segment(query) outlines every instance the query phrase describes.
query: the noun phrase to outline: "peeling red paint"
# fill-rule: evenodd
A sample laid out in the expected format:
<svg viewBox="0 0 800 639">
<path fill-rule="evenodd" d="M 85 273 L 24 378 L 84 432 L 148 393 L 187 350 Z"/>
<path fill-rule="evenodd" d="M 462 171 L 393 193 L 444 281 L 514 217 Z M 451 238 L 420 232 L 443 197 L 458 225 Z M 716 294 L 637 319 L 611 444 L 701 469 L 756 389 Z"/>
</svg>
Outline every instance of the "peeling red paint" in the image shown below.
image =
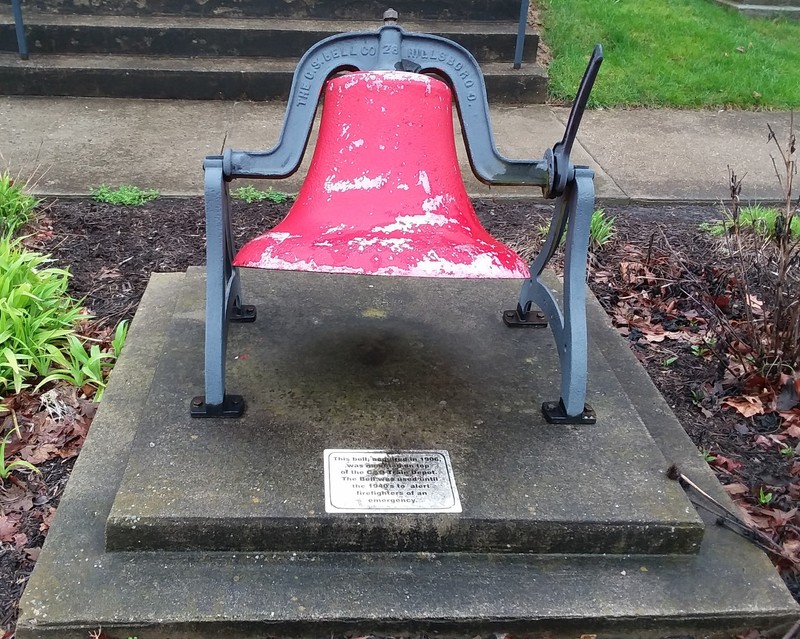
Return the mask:
<svg viewBox="0 0 800 639">
<path fill-rule="evenodd" d="M 274 269 L 388 275 L 471 278 L 528 278 L 528 266 L 510 249 L 490 236 L 478 221 L 465 190 L 456 155 L 451 110 L 451 91 L 445 83 L 427 76 L 397 71 L 354 73 L 334 79 L 327 83 L 320 134 L 308 175 L 289 214 L 277 227 L 246 244 L 235 258 L 235 266 Z"/>
</svg>

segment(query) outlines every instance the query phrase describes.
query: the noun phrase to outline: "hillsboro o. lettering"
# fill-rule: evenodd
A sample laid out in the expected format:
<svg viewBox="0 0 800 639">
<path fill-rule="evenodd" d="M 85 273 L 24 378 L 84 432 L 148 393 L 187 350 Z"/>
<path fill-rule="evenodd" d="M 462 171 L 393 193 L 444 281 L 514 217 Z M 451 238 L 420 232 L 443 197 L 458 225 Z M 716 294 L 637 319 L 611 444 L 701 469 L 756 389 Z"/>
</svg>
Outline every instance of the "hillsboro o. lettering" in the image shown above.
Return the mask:
<svg viewBox="0 0 800 639">
<path fill-rule="evenodd" d="M 468 90 L 466 98 L 469 102 L 475 101 L 478 96 L 476 92 L 470 90 L 476 87 L 476 81 L 468 65 L 454 55 L 442 49 L 437 49 L 434 47 L 427 48 L 409 47 L 406 52 L 405 56 L 409 59 L 414 60 L 429 60 L 435 62 L 443 63 L 452 69 L 452 73 L 448 73 L 452 78 L 462 80 L 461 85 Z M 458 89 L 458 82 L 455 87 Z"/>
</svg>

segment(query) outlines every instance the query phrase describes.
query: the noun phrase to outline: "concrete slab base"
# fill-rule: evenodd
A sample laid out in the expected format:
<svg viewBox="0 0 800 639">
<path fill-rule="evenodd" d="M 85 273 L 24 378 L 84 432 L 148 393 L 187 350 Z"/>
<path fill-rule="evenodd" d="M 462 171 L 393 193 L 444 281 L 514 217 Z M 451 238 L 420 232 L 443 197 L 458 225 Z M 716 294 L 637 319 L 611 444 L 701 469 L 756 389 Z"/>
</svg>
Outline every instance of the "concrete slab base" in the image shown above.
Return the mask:
<svg viewBox="0 0 800 639">
<path fill-rule="evenodd" d="M 249 392 L 248 382 L 262 385 L 263 393 L 252 395 L 247 419 L 191 422 L 183 417 L 190 397 L 201 389 L 202 275 L 192 270 L 186 275 L 154 275 L 21 604 L 19 638 L 78 638 L 100 625 L 112 634 L 139 637 L 251 637 L 283 634 L 320 636 L 338 632 L 431 632 L 473 634 L 492 631 L 649 636 L 724 634 L 750 627 L 770 628 L 794 622 L 799 610 L 765 555 L 738 536 L 707 521 L 699 548 L 700 523 L 677 488 L 662 481 L 666 465 L 673 461 L 714 496 L 727 499 L 709 470 L 596 302 L 590 302 L 591 396 L 600 417 L 598 425 L 548 432 L 531 409 L 556 388 L 550 335 L 530 337 L 509 330 L 493 344 L 478 343 L 517 291 L 515 282 L 480 283 L 471 297 L 451 281 L 459 296 L 446 296 L 448 282 L 245 272 L 245 289 L 262 308 L 259 323 L 234 327 L 229 348 L 231 390 Z M 351 529 L 341 533 L 351 543 L 345 551 L 334 542 L 340 537 L 325 530 L 320 456 L 329 444 L 356 448 L 407 446 L 449 448 L 465 512 L 452 517 L 449 533 L 481 520 L 512 518 L 528 533 L 511 535 L 512 547 L 503 549 L 485 535 L 444 534 L 428 551 L 422 541 L 409 552 L 377 552 Z M 605 553 L 533 540 L 536 526 L 556 520 L 561 515 L 591 523 L 596 543 L 610 543 Z M 504 375 L 510 393 L 485 407 L 487 389 L 471 386 L 492 370 L 473 372 L 471 359 L 494 351 L 509 360 Z M 601 513 L 642 532 L 635 555 L 611 546 Z M 335 393 L 317 393 L 303 379 L 302 372 L 319 387 L 340 383 L 342 401 L 355 396 L 365 412 L 335 404 Z M 438 298 L 455 321 L 424 325 L 443 313 L 435 307 L 413 317 L 419 303 Z M 222 523 L 227 514 L 251 518 L 256 535 L 245 535 Z M 395 534 L 399 517 L 348 516 Z M 288 340 L 275 337 L 296 312 L 294 370 Z M 262 533 L 268 512 L 277 512 L 284 539 Z M 273 466 L 284 457 L 306 461 L 301 468 L 273 474 Z M 677 522 L 672 548 L 659 550 L 666 522 Z M 386 395 L 398 386 L 416 389 L 417 403 Z M 316 551 L 304 528 L 308 517 L 326 552 Z M 526 395 L 520 392 L 535 362 L 541 376 Z M 372 339 L 373 349 L 346 337 L 359 332 Z M 379 369 L 401 383 L 374 384 Z M 620 418 L 609 411 L 626 397 L 627 412 Z M 369 413 L 376 396 L 383 398 L 383 414 Z M 424 348 L 390 336 L 415 335 Z M 429 423 L 411 423 L 413 415 L 435 415 Z M 142 534 L 130 516 L 149 519 Z M 464 336 L 459 342 L 447 336 L 460 326 Z M 543 509 L 539 522 L 524 506 Z M 484 424 L 465 420 L 476 409 Z M 387 329 L 376 345 L 374 332 L 382 325 Z M 564 480 L 569 458 L 576 472 Z M 294 305 L 283 304 L 292 288 Z M 297 550 L 284 540 L 299 539 Z"/>
<path fill-rule="evenodd" d="M 542 401 L 558 400 L 558 369 L 552 334 L 546 329 L 510 329 L 502 322 L 502 310 L 514 308 L 520 285 L 517 281 L 418 279 L 283 272 L 243 271 L 245 301 L 261 310 L 256 323 L 233 325 L 229 340 L 228 392 L 244 395 L 249 408 L 240 420 L 192 420 L 187 409 L 189 398 L 202 394 L 204 273 L 198 268 L 187 273 L 133 447 L 106 528 L 108 550 L 322 551 L 521 552 L 674 554 L 697 552 L 703 527 L 679 485 L 665 478 L 666 462 L 618 382 L 595 360 L 591 403 L 601 417 L 594 426 L 581 428 L 547 424 L 539 413 Z M 460 514 L 346 514 L 325 512 L 322 452 L 327 449 L 448 450 L 463 510 Z"/>
</svg>

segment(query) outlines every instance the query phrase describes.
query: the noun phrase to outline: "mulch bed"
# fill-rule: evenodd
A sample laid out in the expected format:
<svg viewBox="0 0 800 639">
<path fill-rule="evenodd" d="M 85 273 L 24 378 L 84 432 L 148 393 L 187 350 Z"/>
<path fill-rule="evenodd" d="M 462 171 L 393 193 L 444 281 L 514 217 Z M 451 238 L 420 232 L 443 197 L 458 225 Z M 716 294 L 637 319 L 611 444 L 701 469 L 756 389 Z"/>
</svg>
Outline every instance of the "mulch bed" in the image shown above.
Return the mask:
<svg viewBox="0 0 800 639">
<path fill-rule="evenodd" d="M 718 206 L 608 206 L 605 213 L 616 217 L 616 240 L 591 256 L 591 286 L 689 434 L 725 484 L 736 487 L 730 492 L 760 525 L 769 519 L 771 511 L 782 514 L 785 523 L 770 530 L 777 543 L 789 543 L 798 538 L 793 509 L 799 496 L 796 481 L 799 464 L 775 445 L 763 446 L 766 437 L 782 434 L 782 419 L 773 413 L 748 417 L 724 405 L 725 393 L 720 386 L 720 362 L 708 353 L 698 354 L 684 320 L 688 317 L 697 327 L 714 320 L 702 304 L 693 306 L 692 281 L 700 281 L 714 257 L 714 240 L 698 229 L 699 224 L 719 217 Z M 204 214 L 202 198 L 176 199 L 163 198 L 139 207 L 120 207 L 83 200 L 49 201 L 26 243 L 49 254 L 72 271 L 72 294 L 83 299 L 99 323 L 109 326 L 132 317 L 152 271 L 173 272 L 204 263 Z M 17 604 L 74 460 L 70 457 L 43 462 L 41 476 L 27 475 L 20 483 L 6 484 L 3 490 L 19 491 L 25 485 L 31 503 L 16 532 L 25 535 L 24 543 L 4 544 L 0 557 L 0 629 L 13 630 Z M 499 200 L 478 200 L 475 207 L 488 231 L 523 253 L 534 253 L 541 241 L 540 229 L 549 219 L 550 207 L 536 203 Z M 282 219 L 289 205 L 235 203 L 233 209 L 234 228 L 238 244 Z M 667 314 L 653 306 L 648 324 L 621 318 L 644 289 L 644 299 L 673 296 L 677 301 Z M 777 561 L 791 590 L 800 601 L 800 583 L 791 562 Z M 765 487 L 775 495 L 766 510 L 756 497 Z M 663 288 L 670 273 L 681 285 L 670 292 Z M 85 406 L 73 397 L 75 415 L 85 417 Z M 799 439 L 781 435 L 784 445 L 794 447 Z M 629 278 L 631 269 L 645 268 L 645 276 Z M 658 270 L 658 282 L 649 282 L 647 273 Z M 668 338 L 683 330 L 689 341 Z M 683 281 L 689 272 L 696 280 Z"/>
</svg>

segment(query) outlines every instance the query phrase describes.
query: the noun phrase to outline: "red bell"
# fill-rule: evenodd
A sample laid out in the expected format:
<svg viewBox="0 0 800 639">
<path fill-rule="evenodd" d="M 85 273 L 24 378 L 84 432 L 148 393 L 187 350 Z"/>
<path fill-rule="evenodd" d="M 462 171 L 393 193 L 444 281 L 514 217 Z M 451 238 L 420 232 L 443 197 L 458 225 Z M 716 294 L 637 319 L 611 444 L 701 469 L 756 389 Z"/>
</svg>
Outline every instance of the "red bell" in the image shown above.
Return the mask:
<svg viewBox="0 0 800 639">
<path fill-rule="evenodd" d="M 287 217 L 273 229 L 246 244 L 235 257 L 234 266 L 271 269 L 363 274 L 468 278 L 529 278 L 529 267 L 513 251 L 490 236 L 480 223 L 465 191 L 455 149 L 450 89 L 443 81 L 425 75 L 395 71 L 350 73 L 327 82 L 319 138 L 306 179 Z"/>
</svg>

